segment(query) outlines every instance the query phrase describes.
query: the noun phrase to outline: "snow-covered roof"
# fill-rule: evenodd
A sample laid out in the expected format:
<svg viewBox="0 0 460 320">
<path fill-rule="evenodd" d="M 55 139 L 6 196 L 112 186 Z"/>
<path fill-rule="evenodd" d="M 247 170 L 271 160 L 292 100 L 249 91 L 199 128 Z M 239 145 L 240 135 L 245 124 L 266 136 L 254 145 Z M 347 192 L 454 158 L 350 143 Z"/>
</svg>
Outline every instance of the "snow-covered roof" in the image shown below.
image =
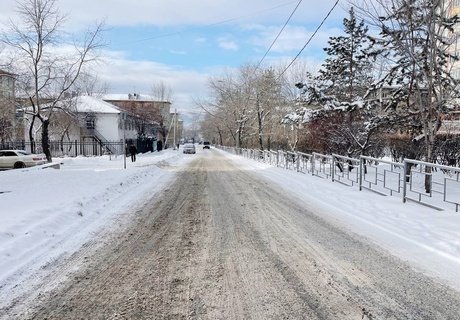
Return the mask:
<svg viewBox="0 0 460 320">
<path fill-rule="evenodd" d="M 57 102 L 56 107 L 60 107 L 66 109 L 79 113 L 97 113 L 114 114 L 118 114 L 122 112 L 114 105 L 110 103 L 104 101 L 100 98 L 89 96 L 77 96 L 72 98 L 63 100 Z M 50 103 L 46 104 L 42 104 L 42 111 L 50 107 Z M 27 106 L 21 109 L 27 111 L 32 111 L 32 107 Z"/>
<path fill-rule="evenodd" d="M 90 96 L 79 96 L 72 99 L 76 99 L 75 110 L 78 112 L 109 113 L 119 114 L 120 110 L 115 106 L 109 103 L 102 100 L 102 99 Z"/>
<path fill-rule="evenodd" d="M 106 94 L 102 96 L 102 99 L 106 101 L 149 101 L 162 102 L 169 103 L 169 101 L 160 101 L 154 97 L 150 95 L 149 95 L 134 93 L 133 94 L 129 93 L 130 94 Z"/>
<path fill-rule="evenodd" d="M 154 99 L 152 96 L 134 93 L 134 94 L 128 93 L 130 94 L 107 94 L 102 96 L 102 99 L 105 100 L 149 100 L 147 101 L 154 100 Z"/>
</svg>

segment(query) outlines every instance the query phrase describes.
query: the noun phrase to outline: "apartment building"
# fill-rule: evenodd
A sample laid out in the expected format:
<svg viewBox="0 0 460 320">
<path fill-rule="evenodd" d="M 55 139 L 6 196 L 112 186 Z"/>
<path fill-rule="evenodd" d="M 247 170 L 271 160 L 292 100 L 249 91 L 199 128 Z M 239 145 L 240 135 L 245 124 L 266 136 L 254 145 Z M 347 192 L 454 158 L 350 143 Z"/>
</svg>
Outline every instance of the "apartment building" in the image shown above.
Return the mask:
<svg viewBox="0 0 460 320">
<path fill-rule="evenodd" d="M 103 100 L 116 106 L 121 110 L 137 116 L 143 129 L 141 131 L 145 132 L 146 137 L 162 141 L 169 146 L 173 146 L 182 136 L 182 122 L 179 114 L 171 112 L 171 102 L 167 101 L 157 101 L 154 97 L 147 95 L 135 93 L 128 94 L 107 94 L 102 97 Z"/>
</svg>

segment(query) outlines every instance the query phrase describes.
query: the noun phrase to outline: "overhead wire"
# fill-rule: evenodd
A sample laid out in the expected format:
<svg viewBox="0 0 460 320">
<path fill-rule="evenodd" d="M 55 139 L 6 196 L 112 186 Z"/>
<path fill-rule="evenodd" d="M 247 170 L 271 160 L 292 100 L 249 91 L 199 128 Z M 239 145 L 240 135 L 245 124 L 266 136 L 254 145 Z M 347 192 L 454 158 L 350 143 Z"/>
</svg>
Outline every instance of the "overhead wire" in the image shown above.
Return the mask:
<svg viewBox="0 0 460 320">
<path fill-rule="evenodd" d="M 316 34 L 323 25 L 327 19 L 336 7 L 338 4 L 340 0 L 336 0 L 335 4 L 332 7 L 316 29 L 299 52 L 294 58 L 288 65 L 281 73 L 278 77 L 278 79 L 282 77 L 284 74 L 292 65 L 297 59 L 303 51 L 311 41 Z"/>
<path fill-rule="evenodd" d="M 288 2 L 282 3 L 276 6 L 265 9 L 260 10 L 249 14 L 236 17 L 222 20 L 209 24 L 204 25 L 200 27 L 192 28 L 193 29 L 197 29 L 203 27 L 209 27 L 216 26 L 234 21 L 244 18 L 250 17 L 261 13 L 277 9 L 291 4 L 297 1 L 290 1 Z M 179 31 L 175 32 L 156 35 L 157 36 L 148 37 L 141 39 L 131 41 L 130 43 L 135 43 L 147 41 L 182 34 L 182 33 L 190 31 L 190 29 L 186 30 L 188 31 Z"/>
<path fill-rule="evenodd" d="M 300 0 L 288 18 L 279 32 L 267 50 L 259 62 L 256 67 L 256 69 L 258 69 L 276 42 L 283 31 L 298 8 L 303 0 Z"/>
<path fill-rule="evenodd" d="M 258 70 L 261 64 L 273 46 L 285 28 L 296 11 L 300 5 L 303 0 L 299 0 L 299 1 L 294 9 L 286 21 L 276 37 L 275 38 L 268 49 L 267 50 L 262 58 L 257 65 L 254 70 L 254 72 Z M 246 100 L 245 105 L 249 103 L 250 98 L 248 95 Z"/>
</svg>

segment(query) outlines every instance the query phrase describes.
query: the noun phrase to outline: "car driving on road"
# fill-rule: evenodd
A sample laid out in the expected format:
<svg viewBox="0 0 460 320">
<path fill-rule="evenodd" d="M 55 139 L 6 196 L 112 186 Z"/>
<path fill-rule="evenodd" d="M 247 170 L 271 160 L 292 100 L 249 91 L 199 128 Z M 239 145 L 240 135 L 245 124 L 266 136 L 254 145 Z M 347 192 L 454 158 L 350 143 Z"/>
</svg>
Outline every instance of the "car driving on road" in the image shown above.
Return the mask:
<svg viewBox="0 0 460 320">
<path fill-rule="evenodd" d="M 27 152 L 23 150 L 0 150 L 0 169 L 11 169 L 31 167 L 33 166 L 45 164 L 47 160 L 44 154 L 32 154 Z"/>
<path fill-rule="evenodd" d="M 184 143 L 183 149 L 183 153 L 186 154 L 195 154 L 196 152 L 195 145 L 192 143 L 186 143 L 185 145 Z"/>
<path fill-rule="evenodd" d="M 204 141 L 203 144 L 203 149 L 210 149 L 210 142 L 208 141 Z"/>
</svg>

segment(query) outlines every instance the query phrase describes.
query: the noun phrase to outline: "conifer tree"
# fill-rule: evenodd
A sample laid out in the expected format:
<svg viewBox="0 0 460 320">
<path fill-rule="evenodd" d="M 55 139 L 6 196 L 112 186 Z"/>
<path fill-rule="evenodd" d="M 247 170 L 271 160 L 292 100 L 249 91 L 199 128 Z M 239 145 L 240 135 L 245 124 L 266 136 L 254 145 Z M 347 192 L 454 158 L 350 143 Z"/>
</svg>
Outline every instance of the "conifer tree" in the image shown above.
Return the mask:
<svg viewBox="0 0 460 320">
<path fill-rule="evenodd" d="M 353 9 L 352 7 L 349 12 L 350 17 L 343 20 L 344 31 L 344 35 L 336 37 L 331 37 L 328 42 L 329 46 L 323 50 L 328 54 L 316 80 L 323 81 L 326 93 L 334 95 L 339 102 L 352 102 L 363 97 L 367 91 L 367 87 L 372 83 L 372 64 L 368 56 L 369 40 L 367 35 L 368 31 L 368 27 L 364 25 L 363 21 L 358 22 Z"/>
<path fill-rule="evenodd" d="M 328 130 L 313 133 L 328 146 L 327 151 L 351 155 L 356 155 L 370 153 L 376 155 L 377 150 L 371 150 L 376 146 L 372 137 L 377 127 L 369 126 L 367 122 L 374 115 L 375 111 L 364 99 L 373 80 L 373 63 L 369 55 L 370 43 L 368 36 L 368 30 L 363 21 L 357 21 L 353 8 L 349 12 L 349 18 L 345 18 L 343 22 L 344 28 L 344 35 L 330 38 L 328 47 L 324 49 L 328 56 L 314 81 L 309 84 L 303 84 L 304 92 L 308 104 L 319 107 L 310 115 L 309 120 L 315 128 L 322 127 Z M 321 122 L 328 126 L 320 126 Z"/>
</svg>

